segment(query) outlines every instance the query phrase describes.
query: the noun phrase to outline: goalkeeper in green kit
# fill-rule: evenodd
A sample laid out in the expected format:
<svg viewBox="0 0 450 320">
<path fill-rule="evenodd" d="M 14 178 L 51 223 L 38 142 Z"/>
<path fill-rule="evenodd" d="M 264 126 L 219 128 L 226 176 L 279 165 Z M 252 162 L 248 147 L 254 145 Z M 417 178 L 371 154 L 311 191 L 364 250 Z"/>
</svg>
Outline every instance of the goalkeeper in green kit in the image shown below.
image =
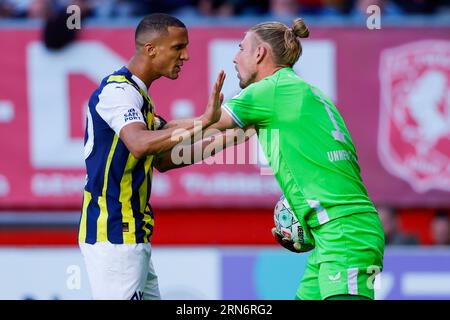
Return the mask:
<svg viewBox="0 0 450 320">
<path fill-rule="evenodd" d="M 378 215 L 362 181 L 355 148 L 342 118 L 333 103 L 316 88 L 300 78 L 292 69 L 302 53 L 300 39 L 310 34 L 302 19 L 295 19 L 292 28 L 276 22 L 263 23 L 255 26 L 248 31 L 240 44 L 240 49 L 234 59 L 242 92 L 224 104 L 221 120 L 213 126 L 222 130 L 238 126 L 242 128 L 253 124 L 260 137 L 262 130 L 267 137 L 260 140 L 266 156 L 283 193 L 304 228 L 312 237 L 315 246 L 308 260 L 307 266 L 296 295 L 297 299 L 374 299 L 374 275 L 381 271 L 384 248 L 384 233 Z M 290 250 L 297 251 L 291 242 L 282 240 L 282 236 L 275 233 L 276 239 Z"/>
<path fill-rule="evenodd" d="M 223 104 L 220 120 L 210 127 L 222 130 L 253 126 L 256 130 L 267 159 L 278 182 L 290 206 L 314 245 L 296 295 L 296 299 L 374 299 L 374 278 L 382 269 L 384 246 L 384 232 L 378 215 L 362 181 L 355 148 L 342 118 L 334 105 L 322 92 L 299 77 L 292 68 L 299 58 L 302 50 L 299 38 L 308 38 L 309 32 L 302 19 L 296 19 L 291 29 L 282 23 L 272 22 L 258 24 L 249 30 L 240 44 L 240 48 L 234 60 L 242 90 L 238 95 Z M 283 238 L 273 230 L 276 240 L 290 251 L 299 252 L 308 250 Z"/>
</svg>

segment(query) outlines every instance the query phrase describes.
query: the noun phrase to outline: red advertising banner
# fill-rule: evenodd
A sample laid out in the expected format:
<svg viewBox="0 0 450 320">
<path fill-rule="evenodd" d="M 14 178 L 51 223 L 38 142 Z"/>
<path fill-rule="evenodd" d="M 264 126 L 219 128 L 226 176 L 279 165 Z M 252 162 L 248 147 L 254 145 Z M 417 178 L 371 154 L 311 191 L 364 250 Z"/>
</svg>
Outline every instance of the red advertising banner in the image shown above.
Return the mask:
<svg viewBox="0 0 450 320">
<path fill-rule="evenodd" d="M 329 28 L 311 27 L 311 37 L 303 42 L 303 54 L 295 68 L 301 76 L 319 87 L 335 101 L 345 120 L 358 152 L 363 179 L 373 200 L 377 203 L 386 203 L 399 206 L 450 206 L 450 28 L 386 28 L 379 30 L 356 28 Z M 134 28 L 87 27 L 81 30 L 79 40 L 59 51 L 48 51 L 40 40 L 40 29 L 0 29 L 0 40 L 3 48 L 0 61 L 0 150 L 0 208 L 79 208 L 85 179 L 83 144 L 85 108 L 90 95 L 104 76 L 126 64 L 133 53 Z M 201 206 L 233 207 L 237 206 L 272 207 L 281 193 L 274 177 L 267 173 L 265 162 L 257 143 L 253 141 L 245 146 L 245 159 L 241 159 L 232 150 L 219 154 L 209 162 L 155 175 L 151 201 L 154 206 L 194 207 Z M 227 77 L 223 90 L 226 100 L 240 91 L 232 61 L 245 28 L 190 28 L 189 61 L 185 62 L 178 80 L 159 79 L 149 88 L 158 113 L 167 119 L 200 115 L 206 105 L 211 85 L 220 69 L 225 69 Z"/>
</svg>

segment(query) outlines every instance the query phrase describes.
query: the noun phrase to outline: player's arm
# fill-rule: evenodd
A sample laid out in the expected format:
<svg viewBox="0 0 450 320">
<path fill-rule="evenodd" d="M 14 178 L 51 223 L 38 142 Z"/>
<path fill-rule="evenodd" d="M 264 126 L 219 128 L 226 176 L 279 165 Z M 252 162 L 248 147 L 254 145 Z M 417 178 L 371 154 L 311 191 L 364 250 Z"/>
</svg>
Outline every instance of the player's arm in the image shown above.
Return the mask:
<svg viewBox="0 0 450 320">
<path fill-rule="evenodd" d="M 222 111 L 220 120 L 210 126 L 208 129 L 217 129 L 221 131 L 236 128 L 248 128 L 249 126 L 256 127 L 263 127 L 269 123 L 273 110 L 272 105 L 273 89 L 271 85 L 263 81 L 260 81 L 244 89 L 238 94 L 222 105 Z"/>
<path fill-rule="evenodd" d="M 228 112 L 222 111 L 219 121 L 209 126 L 203 133 L 202 140 L 193 142 L 190 146 L 186 146 L 180 150 L 171 150 L 157 156 L 153 162 L 154 167 L 160 172 L 164 172 L 170 170 L 185 167 L 215 155 L 229 146 L 241 144 L 249 139 L 256 132 L 253 126 L 248 127 L 244 130 L 240 129 L 238 125 Z M 168 123 L 164 128 L 171 127 L 173 128 L 182 125 L 184 120 L 176 120 Z M 187 162 L 182 162 L 176 161 L 181 158 L 184 159 L 182 152 L 188 148 L 191 156 Z M 210 152 L 204 152 L 208 150 L 213 150 Z M 196 155 L 200 152 L 200 157 Z"/>
<path fill-rule="evenodd" d="M 221 114 L 220 120 L 210 126 L 209 127 L 207 131 L 211 131 L 210 132 L 206 132 L 204 133 L 209 133 L 211 135 L 214 130 L 224 131 L 228 129 L 232 129 L 239 128 L 239 126 L 237 123 L 225 109 L 225 113 L 223 110 Z M 221 109 L 224 109 L 223 105 Z"/>
<path fill-rule="evenodd" d="M 172 128 L 153 131 L 148 130 L 144 123 L 136 122 L 124 126 L 120 132 L 120 137 L 128 149 L 133 155 L 137 159 L 141 158 L 146 155 L 157 155 L 169 150 L 182 141 L 190 140 L 196 133 L 201 131 L 209 125 L 210 122 L 201 117 L 193 119 L 189 119 L 183 126 Z"/>
<path fill-rule="evenodd" d="M 219 121 L 216 122 L 208 126 L 208 130 L 204 131 L 202 138 L 213 136 L 216 132 L 216 130 L 223 131 L 230 129 L 238 128 L 238 125 L 233 119 L 228 112 L 224 112 L 222 107 L 221 115 Z M 181 128 L 189 123 L 190 119 L 179 119 L 175 120 L 171 120 L 164 124 L 163 128 L 166 129 Z"/>
<path fill-rule="evenodd" d="M 212 124 L 205 130 L 201 136 L 202 140 L 198 141 L 192 140 L 192 144 L 189 146 L 184 146 L 185 149 L 179 150 L 171 150 L 158 155 L 154 160 L 153 165 L 160 172 L 164 172 L 173 169 L 184 167 L 198 162 L 216 154 L 229 146 L 239 144 L 246 141 L 256 132 L 253 127 L 249 127 L 245 130 L 244 139 L 239 137 L 239 133 L 244 132 L 240 129 L 236 129 L 240 126 L 233 119 L 228 112 L 222 111 L 219 121 Z M 178 128 L 186 124 L 186 119 L 169 121 L 163 128 L 168 129 Z M 182 153 L 186 148 L 190 148 L 190 154 L 191 156 L 188 162 L 179 162 L 174 159 L 183 158 L 183 154 L 178 154 L 174 155 L 173 151 Z M 201 150 L 201 157 L 195 157 L 197 150 Z M 205 154 L 205 150 L 214 150 L 211 154 L 207 153 Z M 218 132 L 226 132 L 222 134 Z"/>
<path fill-rule="evenodd" d="M 214 155 L 222 151 L 227 147 L 240 144 L 247 141 L 250 137 L 256 133 L 255 129 L 252 127 L 248 127 L 245 131 L 241 129 L 229 129 L 224 132 L 220 132 L 217 130 L 206 130 L 206 132 L 215 132 L 215 133 L 191 145 L 179 145 L 180 149 L 175 148 L 157 156 L 153 163 L 154 166 L 158 171 L 163 172 L 173 169 L 184 167 L 201 161 Z M 184 157 L 184 152 L 189 152 L 190 158 L 183 162 Z"/>
<path fill-rule="evenodd" d="M 187 162 L 180 163 L 176 160 L 182 158 L 178 153 L 173 156 L 172 152 L 167 153 L 155 159 L 154 166 L 160 171 L 164 171 L 189 165 L 206 158 L 204 152 L 207 148 L 211 151 L 212 145 L 208 138 L 217 134 L 217 132 L 222 132 L 230 129 L 234 129 L 238 132 L 237 127 L 246 128 L 255 124 L 261 124 L 265 119 L 269 117 L 271 110 L 266 111 L 266 107 L 261 108 L 260 105 L 266 106 L 267 105 L 255 99 L 254 88 L 250 88 L 243 90 L 240 94 L 229 100 L 226 104 L 222 105 L 222 110 L 220 120 L 210 126 L 203 133 L 202 141 L 197 143 L 197 146 L 193 145 L 189 151 L 191 155 Z M 233 130 L 225 134 L 224 143 L 219 150 L 223 150 L 228 144 L 225 140 L 232 141 Z M 197 151 L 197 158 L 195 151 L 199 150 L 198 143 L 202 144 L 201 148 L 202 152 L 199 156 Z M 220 144 L 220 139 L 216 138 L 214 143 Z M 255 133 L 254 128 L 252 133 Z"/>
<path fill-rule="evenodd" d="M 165 129 L 171 129 L 182 128 L 186 126 L 192 119 L 191 118 L 187 118 L 185 119 L 181 119 L 171 120 L 166 123 L 162 128 Z"/>
<path fill-rule="evenodd" d="M 243 129 L 250 126 L 261 125 L 265 123 L 272 113 L 270 97 L 274 95 L 270 93 L 274 90 L 266 84 L 261 82 L 256 85 L 250 86 L 243 90 L 237 95 L 221 106 L 222 111 L 219 120 L 207 127 L 209 128 L 203 132 L 202 139 L 215 135 L 217 130 L 222 131 L 229 129 L 234 129 L 239 127 Z M 177 127 L 184 124 L 184 120 L 175 120 L 166 124 L 165 128 Z"/>
<path fill-rule="evenodd" d="M 161 130 L 153 131 L 148 130 L 143 122 L 134 122 L 122 127 L 120 131 L 120 137 L 128 149 L 136 158 L 140 158 L 146 155 L 155 155 L 163 153 L 169 150 L 182 141 L 188 141 L 194 136 L 219 120 L 221 116 L 221 104 L 223 100 L 223 96 L 221 92 L 222 87 L 225 77 L 225 73 L 221 70 L 215 83 L 205 111 L 202 116 L 192 119 L 186 119 L 179 122 L 176 126 L 168 127 L 164 126 Z"/>
</svg>

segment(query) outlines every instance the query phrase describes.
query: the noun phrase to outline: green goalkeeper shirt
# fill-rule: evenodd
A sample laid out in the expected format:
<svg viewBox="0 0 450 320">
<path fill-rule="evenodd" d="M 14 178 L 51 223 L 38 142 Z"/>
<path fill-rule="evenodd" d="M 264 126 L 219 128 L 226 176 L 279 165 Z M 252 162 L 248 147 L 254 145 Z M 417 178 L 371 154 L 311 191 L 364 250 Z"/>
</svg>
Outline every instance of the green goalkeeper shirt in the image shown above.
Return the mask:
<svg viewBox="0 0 450 320">
<path fill-rule="evenodd" d="M 286 198 L 300 221 L 311 227 L 321 225 L 331 220 L 356 213 L 376 212 L 373 204 L 362 181 L 355 148 L 343 120 L 334 104 L 319 90 L 302 79 L 290 68 L 282 68 L 272 75 L 250 85 L 233 98 L 225 103 L 223 107 L 240 127 L 254 125 L 257 131 L 259 141 L 275 176 Z"/>
</svg>

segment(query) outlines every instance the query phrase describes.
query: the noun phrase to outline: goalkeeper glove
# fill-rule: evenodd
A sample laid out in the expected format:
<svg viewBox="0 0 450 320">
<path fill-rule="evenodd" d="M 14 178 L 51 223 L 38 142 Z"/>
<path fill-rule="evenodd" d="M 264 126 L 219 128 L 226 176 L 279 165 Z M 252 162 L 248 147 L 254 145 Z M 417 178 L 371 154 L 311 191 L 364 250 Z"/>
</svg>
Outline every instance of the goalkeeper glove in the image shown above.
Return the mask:
<svg viewBox="0 0 450 320">
<path fill-rule="evenodd" d="M 275 226 L 273 229 L 272 227 L 272 233 L 274 237 L 275 240 L 282 246 L 292 252 L 298 253 L 307 252 L 313 249 L 314 247 L 313 245 L 309 244 L 302 244 L 299 242 L 295 242 L 291 240 L 286 238 L 276 230 Z"/>
</svg>

